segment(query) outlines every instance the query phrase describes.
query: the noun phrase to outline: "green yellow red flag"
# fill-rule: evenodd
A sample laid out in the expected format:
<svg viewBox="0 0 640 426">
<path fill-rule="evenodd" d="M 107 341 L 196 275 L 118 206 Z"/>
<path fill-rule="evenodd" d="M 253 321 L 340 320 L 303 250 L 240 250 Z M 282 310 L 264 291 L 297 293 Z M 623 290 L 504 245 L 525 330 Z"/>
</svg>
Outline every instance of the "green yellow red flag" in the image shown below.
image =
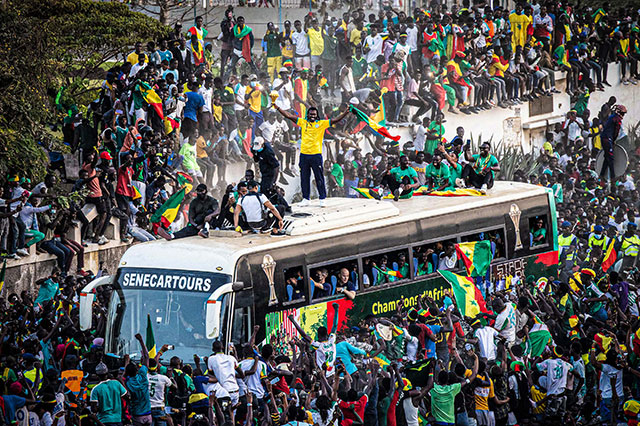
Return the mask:
<svg viewBox="0 0 640 426">
<path fill-rule="evenodd" d="M 472 277 L 485 276 L 493 257 L 491 249 L 491 244 L 489 240 L 481 241 L 459 243 L 455 245 L 456 251 L 458 255 L 464 263 L 468 275 Z"/>
<path fill-rule="evenodd" d="M 438 272 L 451 286 L 458 309 L 462 315 L 473 318 L 481 313 L 488 313 L 484 299 L 481 292 L 476 286 L 472 278 L 458 275 L 449 271 L 445 271 L 439 270 Z"/>
</svg>

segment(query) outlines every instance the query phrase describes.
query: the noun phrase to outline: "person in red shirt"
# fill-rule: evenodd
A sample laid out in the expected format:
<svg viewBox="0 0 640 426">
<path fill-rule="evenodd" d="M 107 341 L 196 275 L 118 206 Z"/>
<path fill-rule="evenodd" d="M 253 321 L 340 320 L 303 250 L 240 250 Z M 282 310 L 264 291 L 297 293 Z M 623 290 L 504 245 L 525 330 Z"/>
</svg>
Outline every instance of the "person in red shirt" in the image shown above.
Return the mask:
<svg viewBox="0 0 640 426">
<path fill-rule="evenodd" d="M 132 185 L 133 170 L 131 166 L 132 164 L 132 159 L 131 154 L 127 153 L 122 155 L 121 160 L 121 165 L 118 170 L 117 174 L 116 197 L 116 202 L 119 210 L 127 217 L 120 220 L 120 233 L 121 241 L 129 244 L 130 240 L 127 236 L 127 232 L 129 217 L 131 216 L 130 203 L 135 195 L 135 191 Z"/>
</svg>

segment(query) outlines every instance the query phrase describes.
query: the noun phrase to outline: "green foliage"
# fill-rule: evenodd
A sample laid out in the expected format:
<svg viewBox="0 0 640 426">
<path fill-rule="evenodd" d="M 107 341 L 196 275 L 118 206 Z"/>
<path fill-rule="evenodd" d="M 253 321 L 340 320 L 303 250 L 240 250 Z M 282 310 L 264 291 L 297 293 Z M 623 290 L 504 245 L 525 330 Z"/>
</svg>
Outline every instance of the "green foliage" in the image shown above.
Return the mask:
<svg viewBox="0 0 640 426">
<path fill-rule="evenodd" d="M 47 155 L 38 144 L 57 148 L 61 143 L 59 132 L 52 132 L 49 128 L 58 123 L 61 117 L 55 108 L 55 96 L 60 86 L 65 86 L 66 104 L 82 103 L 97 97 L 99 81 L 104 78 L 103 64 L 124 57 L 135 42 L 154 40 L 168 33 L 169 29 L 143 14 L 130 11 L 126 5 L 114 2 L 97 2 L 89 0 L 50 0 L 43 2 L 32 0 L 6 0 L 0 7 L 0 64 L 0 139 L 0 177 L 9 171 L 36 179 L 42 176 L 46 166 Z"/>
</svg>

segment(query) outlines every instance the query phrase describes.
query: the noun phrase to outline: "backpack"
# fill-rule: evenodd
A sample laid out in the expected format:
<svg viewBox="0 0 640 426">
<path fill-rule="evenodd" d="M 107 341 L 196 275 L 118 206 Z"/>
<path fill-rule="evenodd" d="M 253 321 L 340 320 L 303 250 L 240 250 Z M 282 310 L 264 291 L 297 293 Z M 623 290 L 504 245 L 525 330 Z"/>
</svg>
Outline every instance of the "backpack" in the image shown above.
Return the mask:
<svg viewBox="0 0 640 426">
<path fill-rule="evenodd" d="M 189 398 L 189 395 L 187 381 L 183 372 L 174 370 L 174 379 L 177 385 L 176 388 L 171 387 L 168 392 L 167 399 L 168 404 L 173 408 L 185 408 Z"/>
</svg>

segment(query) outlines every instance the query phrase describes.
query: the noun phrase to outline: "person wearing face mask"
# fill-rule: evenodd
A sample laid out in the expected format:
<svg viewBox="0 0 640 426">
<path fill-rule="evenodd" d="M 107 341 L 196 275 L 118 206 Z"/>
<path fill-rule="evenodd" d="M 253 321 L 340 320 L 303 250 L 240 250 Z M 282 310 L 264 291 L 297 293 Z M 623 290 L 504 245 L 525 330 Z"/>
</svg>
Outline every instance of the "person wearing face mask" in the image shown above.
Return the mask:
<svg viewBox="0 0 640 426">
<path fill-rule="evenodd" d="M 256 137 L 252 146 L 252 152 L 254 161 L 257 162 L 262 178 L 260 185 L 260 192 L 266 195 L 273 186 L 277 178 L 280 166 L 280 164 L 270 143 L 265 141 L 262 137 Z"/>
<path fill-rule="evenodd" d="M 189 206 L 189 221 L 186 226 L 172 235 L 167 233 L 164 229 L 158 228 L 158 234 L 167 240 L 183 238 L 198 235 L 206 239 L 209 234 L 209 222 L 217 216 L 220 210 L 218 201 L 207 194 L 208 190 L 206 184 L 199 184 L 196 188 L 196 196 L 191 202 Z"/>
</svg>

